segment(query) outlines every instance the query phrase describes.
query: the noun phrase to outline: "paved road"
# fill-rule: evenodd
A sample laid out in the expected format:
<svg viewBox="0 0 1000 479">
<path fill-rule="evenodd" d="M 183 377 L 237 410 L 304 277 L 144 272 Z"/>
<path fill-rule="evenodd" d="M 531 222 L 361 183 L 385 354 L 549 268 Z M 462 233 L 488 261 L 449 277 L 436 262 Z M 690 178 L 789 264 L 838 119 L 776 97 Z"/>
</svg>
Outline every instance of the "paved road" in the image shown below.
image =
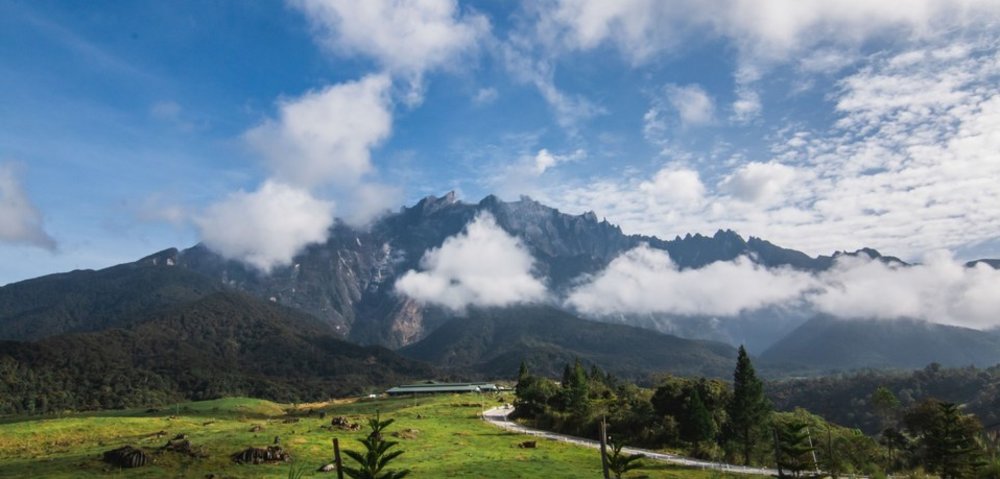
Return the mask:
<svg viewBox="0 0 1000 479">
<path fill-rule="evenodd" d="M 727 473 L 777 476 L 777 470 L 773 469 L 759 468 L 705 461 L 647 450 L 625 447 L 622 451 L 631 454 L 644 454 L 647 458 L 660 461 L 684 466 L 722 471 Z M 503 429 L 523 434 L 535 436 L 557 441 L 566 442 L 587 447 L 600 448 L 599 441 L 560 434 L 529 428 L 513 422 L 509 420 L 508 416 L 514 410 L 503 407 L 497 407 L 484 412 L 483 417 L 486 421 Z"/>
</svg>

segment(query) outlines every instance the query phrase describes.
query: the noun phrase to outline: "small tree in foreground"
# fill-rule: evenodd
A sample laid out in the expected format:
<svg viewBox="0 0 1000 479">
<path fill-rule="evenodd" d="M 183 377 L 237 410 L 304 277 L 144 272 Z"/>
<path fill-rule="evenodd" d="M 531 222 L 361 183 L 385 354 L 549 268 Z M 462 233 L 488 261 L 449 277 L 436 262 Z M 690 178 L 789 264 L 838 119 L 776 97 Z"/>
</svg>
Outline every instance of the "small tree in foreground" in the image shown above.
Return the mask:
<svg viewBox="0 0 1000 479">
<path fill-rule="evenodd" d="M 609 471 L 613 473 L 616 479 L 622 479 L 623 475 L 627 472 L 641 468 L 645 466 L 639 461 L 646 456 L 642 454 L 622 454 L 623 444 L 610 440 L 609 445 L 612 451 L 607 456 L 608 467 Z"/>
<path fill-rule="evenodd" d="M 394 422 L 393 418 L 381 422 L 378 412 L 374 418 L 369 418 L 368 424 L 371 431 L 367 438 L 358 440 L 365 446 L 365 452 L 360 452 L 345 450 L 344 454 L 359 464 L 357 468 L 343 466 L 343 472 L 353 479 L 400 479 L 408 475 L 410 471 L 406 469 L 397 471 L 384 470 L 388 463 L 405 452 L 401 450 L 389 451 L 399 443 L 392 441 L 386 441 L 383 436 L 383 431 Z"/>
</svg>

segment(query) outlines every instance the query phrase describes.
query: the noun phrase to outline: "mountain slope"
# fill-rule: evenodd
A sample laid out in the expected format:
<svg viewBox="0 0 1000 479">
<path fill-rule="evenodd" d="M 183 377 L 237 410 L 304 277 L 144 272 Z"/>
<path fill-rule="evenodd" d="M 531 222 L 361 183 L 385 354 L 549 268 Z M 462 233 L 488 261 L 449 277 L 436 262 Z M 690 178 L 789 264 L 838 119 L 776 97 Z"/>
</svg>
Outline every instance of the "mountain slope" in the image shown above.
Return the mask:
<svg viewBox="0 0 1000 479">
<path fill-rule="evenodd" d="M 82 270 L 45 276 L 0 287 L 0 340 L 33 340 L 70 332 L 98 331 L 110 328 L 127 326 L 138 318 L 154 311 L 201 298 L 224 289 L 223 284 L 187 269 L 175 266 L 177 250 L 167 250 L 133 262 L 96 271 Z"/>
<path fill-rule="evenodd" d="M 827 317 L 817 317 L 808 321 L 761 354 L 761 359 L 769 364 L 786 364 L 814 370 L 846 370 L 864 368 L 919 368 L 934 362 L 947 366 L 990 366 L 1000 363 L 1000 336 L 971 329 L 904 320 L 844 320 Z"/>
<path fill-rule="evenodd" d="M 688 235 L 667 241 L 648 236 L 626 235 L 619 227 L 598 218 L 591 212 L 580 215 L 568 215 L 524 196 L 519 201 L 505 202 L 491 195 L 476 203 L 464 203 L 450 193 L 440 198 L 431 195 L 413 206 L 385 216 L 365 229 L 356 229 L 340 223 L 333 227 L 327 242 L 306 247 L 288 266 L 277 268 L 266 276 L 243 264 L 225 259 L 201 245 L 179 252 L 176 263 L 231 286 L 262 298 L 275 298 L 278 302 L 303 310 L 337 327 L 350 339 L 365 344 L 379 344 L 394 348 L 414 343 L 435 329 L 441 323 L 422 306 L 394 292 L 395 280 L 407 271 L 418 267 L 423 254 L 429 249 L 438 247 L 449 237 L 459 233 L 478 213 L 487 212 L 494 216 L 499 226 L 522 241 L 535 258 L 537 271 L 557 293 L 572 287 L 580 275 L 600 272 L 618 255 L 642 243 L 667 251 L 680 268 L 698 268 L 716 261 L 729 261 L 743 255 L 766 266 L 788 266 L 807 271 L 818 271 L 829 267 L 836 255 L 813 258 L 801 252 L 780 247 L 758 238 L 744 239 L 733 231 L 719 231 L 712 236 Z M 840 254 L 864 254 L 882 258 L 874 249 Z"/>
<path fill-rule="evenodd" d="M 714 342 L 689 340 L 625 325 L 588 321 L 553 308 L 540 306 L 524 306 L 511 308 L 470 310 L 466 316 L 453 318 L 419 342 L 401 349 L 400 354 L 448 368 L 461 370 L 470 369 L 489 377 L 513 377 L 522 359 L 529 362 L 533 371 L 552 376 L 558 375 L 565 364 L 579 358 L 589 364 L 594 364 L 618 376 L 642 380 L 655 373 L 667 373 L 724 377 L 730 375 L 736 352 L 731 346 Z"/>
<path fill-rule="evenodd" d="M 32 342 L 0 342 L 0 403 L 0 412 L 37 412 L 66 409 L 123 407 L 185 399 L 203 399 L 224 396 L 244 395 L 283 401 L 315 400 L 362 391 L 411 379 L 433 376 L 433 371 L 426 365 L 403 358 L 384 348 L 359 346 L 334 338 L 330 326 L 302 313 L 236 293 L 216 293 L 151 315 L 125 329 L 111 329 L 99 332 L 67 334 Z"/>
</svg>

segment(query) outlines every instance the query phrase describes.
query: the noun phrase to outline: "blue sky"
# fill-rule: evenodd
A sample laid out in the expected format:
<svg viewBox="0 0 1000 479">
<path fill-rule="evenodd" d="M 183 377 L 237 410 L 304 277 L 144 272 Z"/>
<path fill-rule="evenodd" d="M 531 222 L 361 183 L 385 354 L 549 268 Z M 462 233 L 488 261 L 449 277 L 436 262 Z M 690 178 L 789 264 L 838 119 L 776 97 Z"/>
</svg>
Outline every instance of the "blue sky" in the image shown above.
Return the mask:
<svg viewBox="0 0 1000 479">
<path fill-rule="evenodd" d="M 525 194 L 571 213 L 592 210 L 629 231 L 666 237 L 729 228 L 817 255 L 869 246 L 911 259 L 945 248 L 960 258 L 1000 256 L 1000 52 L 996 41 L 1000 6 L 992 1 L 834 2 L 777 0 L 513 2 L 291 0 L 287 2 L 87 2 L 13 1 L 0 3 L 0 267 L 0 284 L 67 269 L 108 267 L 171 246 L 187 247 L 202 240 L 224 254 L 266 268 L 283 262 L 308 241 L 321 241 L 333 215 L 358 224 L 426 195 L 456 190 L 468 202 L 494 192 L 510 200 Z"/>
</svg>

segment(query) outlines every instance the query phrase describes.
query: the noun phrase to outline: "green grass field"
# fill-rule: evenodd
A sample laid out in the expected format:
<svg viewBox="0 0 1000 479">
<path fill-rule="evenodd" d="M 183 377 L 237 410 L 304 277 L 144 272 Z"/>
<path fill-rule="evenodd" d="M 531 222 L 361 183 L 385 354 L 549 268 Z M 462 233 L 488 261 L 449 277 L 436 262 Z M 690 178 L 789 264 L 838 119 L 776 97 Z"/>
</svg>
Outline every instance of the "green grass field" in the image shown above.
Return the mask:
<svg viewBox="0 0 1000 479">
<path fill-rule="evenodd" d="M 329 422 L 332 416 L 346 416 L 359 423 L 378 409 L 384 418 L 396 419 L 389 432 L 405 433 L 397 439 L 405 452 L 392 466 L 410 468 L 414 478 L 600 478 L 600 456 L 594 450 L 551 441 L 539 441 L 537 449 L 521 449 L 516 446 L 528 437 L 502 431 L 478 419 L 480 408 L 477 396 L 441 396 L 437 397 L 352 401 L 293 406 L 252 399 L 236 398 L 182 404 L 151 412 L 133 410 L 69 415 L 57 418 L 0 418 L 0 478 L 176 477 L 203 478 L 213 473 L 215 478 L 287 478 L 291 467 L 307 469 L 305 477 L 335 477 L 334 473 L 313 472 L 333 456 L 331 438 L 338 437 L 344 449 L 359 449 L 357 441 L 364 433 L 330 429 Z M 197 459 L 170 452 L 153 455 L 155 464 L 137 469 L 117 470 L 100 461 L 101 452 L 128 444 L 151 451 L 165 444 L 168 439 L 183 432 L 193 444 L 209 457 Z M 294 458 L 293 464 L 241 465 L 233 463 L 228 456 L 249 446 L 268 446 L 276 435 Z M 629 477 L 708 479 L 721 476 L 717 473 L 668 466 L 646 461 L 650 467 Z M 306 414 L 310 409 L 327 412 L 326 419 Z M 485 407 L 496 405 L 497 398 L 490 398 Z M 262 429 L 251 433 L 256 424 Z"/>
</svg>

